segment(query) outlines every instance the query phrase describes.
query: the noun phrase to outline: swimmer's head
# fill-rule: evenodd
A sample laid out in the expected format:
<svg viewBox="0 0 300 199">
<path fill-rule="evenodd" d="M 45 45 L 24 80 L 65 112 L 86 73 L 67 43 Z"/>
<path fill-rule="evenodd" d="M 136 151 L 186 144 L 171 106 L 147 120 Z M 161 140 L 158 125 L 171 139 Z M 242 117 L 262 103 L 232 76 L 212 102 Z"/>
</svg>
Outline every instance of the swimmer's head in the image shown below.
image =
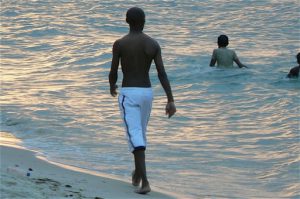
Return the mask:
<svg viewBox="0 0 300 199">
<path fill-rule="evenodd" d="M 296 57 L 297 59 L 298 64 L 300 64 L 300 53 L 298 53 Z"/>
<path fill-rule="evenodd" d="M 133 7 L 129 9 L 126 14 L 126 21 L 130 26 L 132 28 L 136 30 L 143 30 L 145 22 L 145 15 L 144 11 L 140 8 L 136 7 Z"/>
<path fill-rule="evenodd" d="M 229 44 L 229 40 L 227 36 L 225 35 L 220 35 L 218 38 L 218 46 L 221 47 L 225 47 Z"/>
</svg>

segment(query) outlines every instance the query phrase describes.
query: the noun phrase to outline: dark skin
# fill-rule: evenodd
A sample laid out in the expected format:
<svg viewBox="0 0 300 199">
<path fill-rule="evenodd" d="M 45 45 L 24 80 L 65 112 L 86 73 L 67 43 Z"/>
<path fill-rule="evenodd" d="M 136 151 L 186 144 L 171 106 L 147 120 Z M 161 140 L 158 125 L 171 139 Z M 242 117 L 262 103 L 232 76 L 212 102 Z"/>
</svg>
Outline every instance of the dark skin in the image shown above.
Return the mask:
<svg viewBox="0 0 300 199">
<path fill-rule="evenodd" d="M 149 76 L 149 70 L 153 59 L 158 73 L 158 77 L 165 91 L 167 96 L 168 102 L 166 106 L 166 113 L 169 117 L 169 118 L 175 114 L 176 110 L 172 93 L 171 89 L 163 63 L 161 54 L 161 50 L 159 44 L 154 40 L 145 34 L 141 31 L 130 30 L 130 33 L 122 38 L 116 41 L 113 46 L 113 55 L 110 74 L 109 75 L 110 88 L 110 92 L 112 96 L 116 96 L 117 94 L 116 90 L 117 88 L 116 84 L 118 76 L 117 71 L 118 73 L 119 62 L 121 61 L 123 76 L 122 87 L 151 87 L 151 84 Z"/>
<path fill-rule="evenodd" d="M 130 24 L 130 29 L 129 34 L 114 42 L 113 49 L 113 54 L 110 73 L 109 72 L 110 92 L 113 97 L 117 96 L 117 85 L 116 85 L 118 74 L 119 62 L 121 64 L 123 75 L 122 87 L 143 87 L 147 88 L 151 86 L 149 75 L 149 71 L 153 60 L 154 61 L 160 82 L 167 96 L 167 104 L 165 110 L 169 118 L 175 114 L 176 110 L 170 85 L 164 66 L 161 54 L 161 49 L 158 43 L 150 37 L 142 32 L 144 24 L 140 24 L 134 25 Z M 138 149 L 133 151 L 135 162 L 135 169 L 132 176 L 132 184 L 137 187 L 142 180 L 142 185 L 140 189 L 135 192 L 140 194 L 145 194 L 151 191 L 150 185 L 148 181 L 146 173 L 145 154 L 145 150 L 141 149 Z"/>
<path fill-rule="evenodd" d="M 289 78 L 294 78 L 299 76 L 300 62 L 300 53 L 298 53 L 297 56 L 297 60 L 298 66 L 296 66 L 292 68 L 287 76 Z"/>
<path fill-rule="evenodd" d="M 299 76 L 299 72 L 300 66 L 295 66 L 295 67 L 291 69 L 287 77 L 289 78 L 298 77 Z"/>
</svg>

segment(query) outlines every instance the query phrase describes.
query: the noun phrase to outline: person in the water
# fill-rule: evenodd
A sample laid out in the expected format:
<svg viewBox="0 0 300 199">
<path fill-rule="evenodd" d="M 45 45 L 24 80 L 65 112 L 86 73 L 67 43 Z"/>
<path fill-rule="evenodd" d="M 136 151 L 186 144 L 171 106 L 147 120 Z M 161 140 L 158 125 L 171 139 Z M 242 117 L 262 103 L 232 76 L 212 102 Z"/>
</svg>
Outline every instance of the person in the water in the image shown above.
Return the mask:
<svg viewBox="0 0 300 199">
<path fill-rule="evenodd" d="M 235 62 L 240 68 L 245 67 L 247 68 L 247 66 L 246 66 L 240 62 L 235 51 L 227 48 L 229 41 L 228 37 L 225 35 L 220 35 L 217 42 L 218 44 L 218 48 L 216 49 L 214 49 L 211 60 L 210 65 L 211 67 L 215 66 L 216 62 L 218 67 L 222 67 L 226 68 L 233 67 L 233 62 Z"/>
<path fill-rule="evenodd" d="M 300 53 L 298 53 L 296 57 L 297 59 L 298 66 L 296 66 L 291 69 L 290 70 L 289 74 L 286 76 L 289 78 L 298 78 L 299 76 L 300 61 Z"/>
</svg>

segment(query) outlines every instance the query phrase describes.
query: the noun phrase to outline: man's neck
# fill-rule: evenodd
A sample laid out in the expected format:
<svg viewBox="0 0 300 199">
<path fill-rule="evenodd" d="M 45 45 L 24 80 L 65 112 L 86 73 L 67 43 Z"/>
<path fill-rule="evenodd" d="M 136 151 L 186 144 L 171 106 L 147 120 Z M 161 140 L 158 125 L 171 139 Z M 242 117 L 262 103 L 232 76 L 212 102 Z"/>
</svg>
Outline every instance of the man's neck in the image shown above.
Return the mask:
<svg viewBox="0 0 300 199">
<path fill-rule="evenodd" d="M 143 32 L 143 28 L 142 27 L 130 26 L 130 33 L 135 33 L 133 34 L 142 33 Z"/>
</svg>

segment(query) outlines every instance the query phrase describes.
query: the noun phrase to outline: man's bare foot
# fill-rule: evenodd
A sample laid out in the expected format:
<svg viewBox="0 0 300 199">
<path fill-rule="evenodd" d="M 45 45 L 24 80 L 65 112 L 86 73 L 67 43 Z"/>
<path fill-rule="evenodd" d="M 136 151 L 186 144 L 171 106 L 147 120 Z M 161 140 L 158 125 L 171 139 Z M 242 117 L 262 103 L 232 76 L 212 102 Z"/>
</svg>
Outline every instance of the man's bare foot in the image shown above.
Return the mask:
<svg viewBox="0 0 300 199">
<path fill-rule="evenodd" d="M 136 176 L 135 171 L 133 171 L 132 174 L 132 185 L 135 186 L 139 186 L 140 182 L 141 182 L 141 178 Z"/>
<path fill-rule="evenodd" d="M 151 191 L 150 185 L 148 183 L 148 185 L 137 190 L 135 192 L 139 194 L 146 194 Z"/>
</svg>

